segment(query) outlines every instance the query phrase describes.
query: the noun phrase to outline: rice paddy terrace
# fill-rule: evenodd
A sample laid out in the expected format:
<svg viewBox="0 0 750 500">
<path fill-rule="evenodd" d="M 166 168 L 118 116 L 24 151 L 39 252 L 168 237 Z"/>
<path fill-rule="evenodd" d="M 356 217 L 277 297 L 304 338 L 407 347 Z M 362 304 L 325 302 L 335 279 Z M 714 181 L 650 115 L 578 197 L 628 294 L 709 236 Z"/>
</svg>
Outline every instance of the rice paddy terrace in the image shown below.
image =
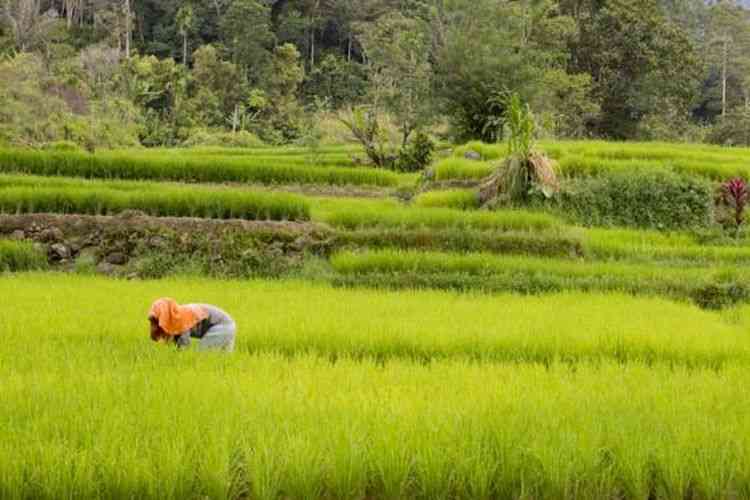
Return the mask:
<svg viewBox="0 0 750 500">
<path fill-rule="evenodd" d="M 729 231 L 719 223 L 712 199 L 722 181 L 750 177 L 750 150 L 689 145 L 559 142 L 540 145 L 558 163 L 563 189 L 560 199 L 489 211 L 480 207 L 478 187 L 506 155 L 503 145 L 469 144 L 443 153 L 424 176 L 361 167 L 351 146 L 327 147 L 312 156 L 298 148 L 146 150 L 95 153 L 0 150 L 0 323 L 0 498 L 180 498 L 287 499 L 293 498 L 638 499 L 750 498 L 750 408 L 745 394 L 750 375 L 750 238 L 744 226 Z M 179 352 L 150 345 L 144 313 L 154 297 L 162 296 L 219 304 L 234 315 L 239 325 L 237 352 L 231 356 Z"/>
</svg>

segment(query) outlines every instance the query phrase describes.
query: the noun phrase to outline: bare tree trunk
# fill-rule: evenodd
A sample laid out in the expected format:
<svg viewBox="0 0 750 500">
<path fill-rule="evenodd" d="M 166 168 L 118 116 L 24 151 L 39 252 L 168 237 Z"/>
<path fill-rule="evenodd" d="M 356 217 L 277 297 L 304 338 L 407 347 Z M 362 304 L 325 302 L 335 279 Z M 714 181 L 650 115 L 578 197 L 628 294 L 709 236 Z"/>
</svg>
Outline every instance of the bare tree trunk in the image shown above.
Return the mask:
<svg viewBox="0 0 750 500">
<path fill-rule="evenodd" d="M 724 40 L 723 47 L 723 53 L 722 76 L 722 117 L 726 117 L 727 107 L 727 92 L 728 52 L 728 40 Z"/>
<path fill-rule="evenodd" d="M 188 45 L 187 34 L 187 30 L 183 35 L 183 63 L 186 67 L 188 63 L 187 59 Z"/>
<path fill-rule="evenodd" d="M 126 15 L 125 24 L 125 55 L 128 60 L 130 57 L 130 49 L 131 27 L 131 17 L 130 0 L 125 0 L 125 17 Z"/>
<path fill-rule="evenodd" d="M 310 48 L 311 46 L 310 55 L 310 66 L 311 70 L 314 69 L 315 65 L 315 49 L 316 51 L 315 42 L 315 30 L 311 23 L 310 34 Z"/>
<path fill-rule="evenodd" d="M 347 60 L 350 64 L 352 57 L 352 39 L 351 35 L 349 35 L 348 40 L 347 56 Z"/>
</svg>

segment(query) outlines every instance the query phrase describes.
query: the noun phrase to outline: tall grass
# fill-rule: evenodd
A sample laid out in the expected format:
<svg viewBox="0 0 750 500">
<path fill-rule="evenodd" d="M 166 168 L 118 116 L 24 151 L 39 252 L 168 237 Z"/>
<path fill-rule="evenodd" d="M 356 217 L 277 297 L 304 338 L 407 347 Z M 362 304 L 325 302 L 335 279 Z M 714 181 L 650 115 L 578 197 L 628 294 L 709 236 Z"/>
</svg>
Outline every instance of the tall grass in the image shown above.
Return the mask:
<svg viewBox="0 0 750 500">
<path fill-rule="evenodd" d="M 131 209 L 140 210 L 152 216 L 183 216 L 226 219 L 235 218 L 254 220 L 306 220 L 310 218 L 310 208 L 305 198 L 293 194 L 166 184 L 135 182 L 104 182 L 17 176 L 0 176 L 0 213 L 67 213 L 99 215 L 116 213 Z"/>
<path fill-rule="evenodd" d="M 750 487 L 750 433 L 745 423 L 750 404 L 745 396 L 750 377 L 745 333 L 719 316 L 680 305 L 615 296 L 566 295 L 547 299 L 507 297 L 482 298 L 433 293 L 348 292 L 291 283 L 176 281 L 146 283 L 25 274 L 0 280 L 3 341 L 0 345 L 0 497 L 9 499 L 108 498 L 178 499 L 187 498 L 443 498 L 466 499 L 515 498 L 585 499 L 618 498 L 742 498 Z M 169 293 L 181 300 L 203 300 L 224 306 L 239 321 L 238 352 L 231 356 L 181 352 L 149 343 L 144 314 L 152 298 Z M 517 355 L 515 364 L 476 362 L 462 356 L 473 347 L 501 346 L 504 338 Z M 414 364 L 408 354 L 424 347 L 445 353 L 445 359 Z M 360 351 L 366 356 L 314 356 L 311 340 L 342 353 Z M 387 360 L 371 355 L 383 341 L 404 355 Z M 544 348 L 554 353 L 545 364 L 522 362 Z M 285 343 L 295 348 L 295 356 L 271 353 Z M 594 363 L 576 355 L 588 351 L 598 353 Z M 671 359 L 690 360 L 692 364 L 671 363 Z"/>
<path fill-rule="evenodd" d="M 317 167 L 300 163 L 286 163 L 280 158 L 192 157 L 181 154 L 158 155 L 133 151 L 90 154 L 70 152 L 47 152 L 0 149 L 0 172 L 92 178 L 112 178 L 130 180 L 163 180 L 194 182 L 244 182 L 268 184 L 300 183 L 305 184 L 397 186 L 400 177 L 395 173 L 373 168 Z"/>
<path fill-rule="evenodd" d="M 47 268 L 47 259 L 44 253 L 36 248 L 31 243 L 6 240 L 0 239 L 0 272 L 9 272 L 25 271 L 43 269 Z"/>
</svg>

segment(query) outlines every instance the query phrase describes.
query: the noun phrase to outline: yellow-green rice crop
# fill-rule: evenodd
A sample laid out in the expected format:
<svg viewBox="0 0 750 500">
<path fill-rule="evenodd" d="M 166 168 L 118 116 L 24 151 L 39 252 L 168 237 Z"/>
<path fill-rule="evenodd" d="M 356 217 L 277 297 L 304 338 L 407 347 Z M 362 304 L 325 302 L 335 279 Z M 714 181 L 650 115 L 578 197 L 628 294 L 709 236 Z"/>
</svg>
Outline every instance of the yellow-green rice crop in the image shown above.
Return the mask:
<svg viewBox="0 0 750 500">
<path fill-rule="evenodd" d="M 465 189 L 463 190 L 449 190 L 431 191 L 423 193 L 417 196 L 414 202 L 415 206 L 426 208 L 449 208 L 467 210 L 479 208 L 479 192 L 475 189 Z"/>
<path fill-rule="evenodd" d="M 713 295 L 727 294 L 725 299 L 730 302 L 746 300 L 750 284 L 750 270 L 729 265 L 704 267 L 667 266 L 662 263 L 636 263 L 576 260 L 475 253 L 465 254 L 391 250 L 359 252 L 341 252 L 332 257 L 332 266 L 337 272 L 355 279 L 343 281 L 347 285 L 361 283 L 381 286 L 474 289 L 536 293 L 565 290 L 604 291 L 619 291 L 637 294 L 654 294 L 693 300 L 708 307 L 719 307 L 723 304 L 712 302 Z"/>
<path fill-rule="evenodd" d="M 268 184 L 311 184 L 397 186 L 400 181 L 399 174 L 381 169 L 326 166 L 317 167 L 296 161 L 284 162 L 284 155 L 277 158 L 234 157 L 228 156 L 206 157 L 199 155 L 193 157 L 182 154 L 159 154 L 135 151 L 90 154 L 75 152 L 55 152 L 0 149 L 0 172 L 92 178 L 111 178 L 131 180 L 149 180 L 197 182 L 244 182 Z"/>
<path fill-rule="evenodd" d="M 217 187 L 192 186 L 163 183 L 129 182 L 111 181 L 107 182 L 25 176 L 0 176 L 0 213 L 40 213 L 111 214 L 130 209 L 140 210 L 153 216 L 184 216 L 214 218 L 238 218 L 254 220 L 308 220 L 310 215 L 309 204 L 304 197 L 292 194 Z"/>
<path fill-rule="evenodd" d="M 492 173 L 496 167 L 493 163 L 469 160 L 461 158 L 448 158 L 440 161 L 432 167 L 434 171 L 434 177 L 436 181 L 478 181 L 486 177 Z"/>
<path fill-rule="evenodd" d="M 612 296 L 565 295 L 544 300 L 503 296 L 474 299 L 449 294 L 350 292 L 309 285 L 195 281 L 130 282 L 42 275 L 21 275 L 0 280 L 3 301 L 0 305 L 0 499 L 119 498 L 160 499 L 208 498 L 222 499 L 441 498 L 483 500 L 502 498 L 566 499 L 631 499 L 746 498 L 750 493 L 750 450 L 747 333 L 717 315 L 674 304 Z M 147 341 L 145 311 L 151 299 L 163 294 L 218 303 L 234 314 L 239 323 L 239 350 L 232 356 L 179 352 Z M 466 359 L 461 346 L 482 345 L 506 335 L 519 356 L 511 365 Z M 407 354 L 404 358 L 347 357 L 359 347 L 366 350 L 386 339 Z M 409 343 L 446 349 L 447 358 L 419 364 L 407 359 Z M 554 352 L 572 352 L 543 364 L 523 362 L 523 355 L 545 345 Z M 310 338 L 338 348 L 338 357 L 311 355 Z M 587 345 L 594 352 L 616 354 L 587 361 L 575 357 L 575 350 Z M 692 366 L 673 363 L 671 356 L 695 361 Z M 300 347 L 285 354 L 249 351 L 286 351 L 283 344 Z M 700 367 L 713 356 L 725 363 Z M 616 353 L 644 353 L 628 359 Z"/>
</svg>

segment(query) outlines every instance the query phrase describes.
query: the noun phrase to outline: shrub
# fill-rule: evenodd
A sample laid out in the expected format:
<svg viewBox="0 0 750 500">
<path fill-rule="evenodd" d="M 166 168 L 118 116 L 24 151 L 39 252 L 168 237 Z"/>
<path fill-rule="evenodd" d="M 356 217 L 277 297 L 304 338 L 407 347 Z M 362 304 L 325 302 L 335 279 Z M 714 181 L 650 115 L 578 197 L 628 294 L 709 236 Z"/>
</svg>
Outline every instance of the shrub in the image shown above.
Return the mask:
<svg viewBox="0 0 750 500">
<path fill-rule="evenodd" d="M 4 240 L 0 240 L 0 272 L 8 271 L 12 272 L 43 269 L 47 268 L 47 259 L 45 254 L 30 243 Z"/>
<path fill-rule="evenodd" d="M 44 149 L 49 151 L 56 152 L 83 152 L 82 148 L 74 142 L 70 141 L 58 141 L 47 144 Z"/>
<path fill-rule="evenodd" d="M 229 132 L 201 130 L 192 134 L 182 145 L 186 147 L 204 146 L 213 147 L 242 148 L 256 148 L 265 146 L 262 140 L 256 135 L 247 131 Z"/>
<path fill-rule="evenodd" d="M 747 184 L 742 178 L 736 178 L 724 183 L 721 187 L 720 206 L 726 209 L 731 213 L 721 221 L 727 227 L 731 227 L 735 232 L 735 236 L 739 236 L 742 227 L 745 221 L 745 210 L 750 199 L 750 194 L 748 190 Z"/>
<path fill-rule="evenodd" d="M 395 169 L 404 172 L 414 172 L 423 170 L 428 166 L 431 161 L 435 146 L 434 142 L 423 132 L 420 132 L 415 135 L 414 139 L 401 149 L 395 163 Z"/>
<path fill-rule="evenodd" d="M 584 225 L 605 226 L 628 226 L 661 230 L 675 230 L 709 226 L 713 217 L 713 199 L 711 185 L 706 181 L 665 169 L 655 170 L 616 171 L 598 177 L 569 180 L 557 198 L 562 211 Z"/>
</svg>

